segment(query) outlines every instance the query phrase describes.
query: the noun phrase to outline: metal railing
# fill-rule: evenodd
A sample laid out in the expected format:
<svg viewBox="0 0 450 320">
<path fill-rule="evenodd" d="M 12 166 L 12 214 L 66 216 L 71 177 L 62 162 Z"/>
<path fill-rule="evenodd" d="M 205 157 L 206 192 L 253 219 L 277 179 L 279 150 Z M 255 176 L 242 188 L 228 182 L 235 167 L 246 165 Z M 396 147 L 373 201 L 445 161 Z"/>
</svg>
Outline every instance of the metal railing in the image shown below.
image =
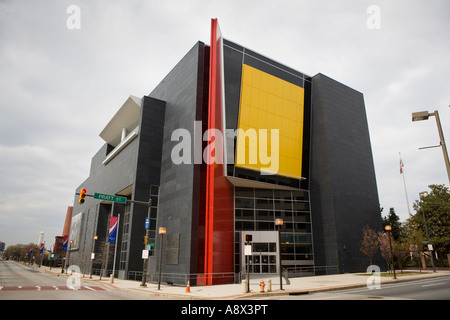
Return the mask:
<svg viewBox="0 0 450 320">
<path fill-rule="evenodd" d="M 321 275 L 337 274 L 339 270 L 337 265 L 333 265 L 331 266 L 321 266 L 291 267 L 287 267 L 286 270 L 287 273 L 289 278 L 298 277 L 310 276 Z"/>
<path fill-rule="evenodd" d="M 170 285 L 180 285 L 185 286 L 189 280 L 193 284 L 198 285 L 202 285 L 206 279 L 211 278 L 216 282 L 227 281 L 236 283 L 236 274 L 232 272 L 227 273 L 214 273 L 210 274 L 200 273 L 191 274 L 175 273 L 161 273 L 161 282 L 166 283 Z M 159 274 L 147 274 L 147 281 L 152 282 L 159 282 Z"/>
<path fill-rule="evenodd" d="M 244 279 L 246 279 L 246 274 L 229 272 L 227 273 L 214 273 L 210 274 L 198 273 L 191 274 L 177 273 L 161 273 L 161 282 L 167 284 L 185 286 L 189 280 L 192 285 L 202 285 L 205 278 L 213 278 L 215 282 L 227 281 L 229 283 L 239 283 Z M 288 284 L 289 278 L 322 275 L 337 274 L 339 270 L 337 265 L 331 266 L 306 266 L 302 267 L 296 266 L 283 268 L 282 275 Z M 141 271 L 128 271 L 127 278 L 129 280 L 141 281 L 143 272 Z M 159 274 L 147 274 L 147 281 L 155 283 L 159 281 Z M 93 275 L 100 275 L 100 269 L 96 268 L 92 268 Z M 112 272 L 112 270 L 107 270 L 108 277 Z M 117 269 L 115 277 L 119 276 Z M 251 277 L 256 275 L 255 273 L 251 273 Z M 278 275 L 276 274 L 265 274 L 268 275 Z"/>
</svg>

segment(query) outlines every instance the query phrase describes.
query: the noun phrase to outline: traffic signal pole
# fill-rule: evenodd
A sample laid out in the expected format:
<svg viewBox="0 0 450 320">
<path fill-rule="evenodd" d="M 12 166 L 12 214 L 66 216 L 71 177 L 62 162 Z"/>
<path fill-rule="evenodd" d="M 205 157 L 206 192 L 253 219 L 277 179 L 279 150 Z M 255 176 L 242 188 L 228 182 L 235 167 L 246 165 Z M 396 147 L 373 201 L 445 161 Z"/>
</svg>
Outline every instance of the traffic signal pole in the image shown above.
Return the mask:
<svg viewBox="0 0 450 320">
<path fill-rule="evenodd" d="M 150 221 L 151 209 L 152 201 L 150 197 L 148 202 L 135 200 L 129 200 L 123 197 L 111 195 L 107 195 L 95 193 L 94 195 L 86 193 L 86 189 L 81 189 L 79 193 L 78 192 L 75 194 L 80 196 L 79 201 L 80 206 L 85 203 L 84 197 L 90 197 L 102 200 L 103 199 L 107 201 L 117 202 L 124 204 L 127 202 L 135 204 L 144 205 L 148 206 L 148 212 L 147 216 Z M 141 287 L 146 287 L 146 280 L 148 265 L 148 258 L 143 260 L 143 273 Z M 147 250 L 150 228 L 146 226 L 146 234 L 144 244 L 144 250 Z M 98 198 L 99 194 L 101 196 L 105 196 L 105 198 Z M 117 247 L 117 240 L 116 245 Z"/>
</svg>

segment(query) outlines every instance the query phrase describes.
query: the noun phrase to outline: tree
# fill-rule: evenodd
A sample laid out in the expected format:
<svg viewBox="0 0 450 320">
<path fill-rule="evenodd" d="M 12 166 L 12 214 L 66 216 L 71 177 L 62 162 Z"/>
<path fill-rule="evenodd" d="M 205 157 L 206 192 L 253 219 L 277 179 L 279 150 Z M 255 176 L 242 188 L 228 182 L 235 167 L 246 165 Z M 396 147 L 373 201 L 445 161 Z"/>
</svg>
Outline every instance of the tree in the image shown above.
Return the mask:
<svg viewBox="0 0 450 320">
<path fill-rule="evenodd" d="M 389 240 L 390 233 L 382 231 L 384 232 L 378 232 L 378 240 L 380 247 L 380 251 L 382 256 L 385 260 L 388 266 L 390 266 L 392 262 L 392 258 Z M 390 241 L 393 241 L 392 237 Z"/>
<path fill-rule="evenodd" d="M 379 245 L 378 238 L 376 231 L 375 231 L 368 226 L 366 226 L 363 230 L 363 241 L 362 239 L 360 250 L 363 254 L 367 256 L 369 261 L 369 265 L 373 265 L 373 257 L 378 250 Z"/>
<path fill-rule="evenodd" d="M 414 203 L 414 209 L 416 210 L 416 214 L 411 218 L 411 222 L 426 235 L 428 230 L 429 241 L 433 244 L 434 250 L 439 254 L 441 266 L 443 262 L 443 259 L 450 250 L 450 192 L 448 188 L 443 185 L 430 185 L 429 187 L 431 191 L 426 194 L 421 195 L 421 198 Z"/>
<path fill-rule="evenodd" d="M 401 271 L 402 273 L 403 269 L 404 263 L 409 255 L 409 245 L 405 242 L 395 242 L 393 245 L 393 251 L 398 267 Z"/>
<path fill-rule="evenodd" d="M 38 250 L 36 250 L 37 246 L 37 245 L 33 243 L 26 244 L 28 245 L 20 244 L 12 245 L 8 246 L 4 252 L 4 256 L 8 259 L 29 262 L 30 260 L 30 254 L 29 256 L 30 248 L 33 247 L 33 253 L 32 253 L 36 260 Z"/>
<path fill-rule="evenodd" d="M 392 231 L 391 229 L 392 235 L 395 240 L 399 240 L 400 239 L 401 229 L 401 225 L 399 216 L 395 213 L 395 209 L 394 208 L 390 208 L 387 217 L 383 217 L 382 219 L 382 223 L 383 229 L 383 231 L 386 225 L 390 225 L 392 229 Z"/>
<path fill-rule="evenodd" d="M 420 257 L 424 248 L 423 244 L 425 243 L 425 237 L 422 230 L 418 229 L 416 224 L 411 220 L 413 219 L 409 219 L 404 223 L 402 225 L 402 236 L 403 242 L 409 244 L 409 249 L 412 253 L 412 257 L 416 260 L 419 266 L 421 261 Z M 425 267 L 427 266 L 422 266 Z"/>
</svg>

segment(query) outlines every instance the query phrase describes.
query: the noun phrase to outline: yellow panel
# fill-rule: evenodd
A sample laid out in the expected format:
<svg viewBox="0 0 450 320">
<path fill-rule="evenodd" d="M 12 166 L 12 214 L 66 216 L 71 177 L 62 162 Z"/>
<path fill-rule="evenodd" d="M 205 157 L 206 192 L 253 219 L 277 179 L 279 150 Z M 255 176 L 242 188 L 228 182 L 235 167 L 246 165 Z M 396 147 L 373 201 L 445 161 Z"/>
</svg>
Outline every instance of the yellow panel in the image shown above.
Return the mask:
<svg viewBox="0 0 450 320">
<path fill-rule="evenodd" d="M 304 89 L 300 87 L 254 68 L 244 64 L 243 69 L 238 127 L 236 153 L 235 166 L 242 167 L 268 173 L 272 173 L 295 178 L 301 178 L 303 135 Z"/>
</svg>

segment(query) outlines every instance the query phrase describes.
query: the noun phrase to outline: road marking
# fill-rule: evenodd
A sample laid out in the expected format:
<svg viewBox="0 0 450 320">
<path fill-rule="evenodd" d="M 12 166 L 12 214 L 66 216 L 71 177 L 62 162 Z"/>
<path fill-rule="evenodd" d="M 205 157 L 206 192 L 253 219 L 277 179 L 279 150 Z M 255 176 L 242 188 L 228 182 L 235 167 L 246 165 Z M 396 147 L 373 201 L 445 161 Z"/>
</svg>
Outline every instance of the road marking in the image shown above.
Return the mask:
<svg viewBox="0 0 450 320">
<path fill-rule="evenodd" d="M 53 291 L 62 290 L 75 290 L 73 291 L 80 290 L 101 291 L 109 291 L 108 289 L 100 288 L 102 287 L 92 286 L 82 286 L 79 288 L 72 287 L 68 286 L 2 286 L 4 287 L 0 287 L 1 292 L 2 291 L 19 290 L 42 291 L 55 290 Z"/>
<path fill-rule="evenodd" d="M 98 291 L 88 286 L 83 286 L 83 287 L 88 289 L 92 291 Z"/>
<path fill-rule="evenodd" d="M 442 283 L 429 284 L 420 286 L 423 287 L 436 286 L 444 284 L 446 284 L 446 282 L 440 282 Z"/>
</svg>

